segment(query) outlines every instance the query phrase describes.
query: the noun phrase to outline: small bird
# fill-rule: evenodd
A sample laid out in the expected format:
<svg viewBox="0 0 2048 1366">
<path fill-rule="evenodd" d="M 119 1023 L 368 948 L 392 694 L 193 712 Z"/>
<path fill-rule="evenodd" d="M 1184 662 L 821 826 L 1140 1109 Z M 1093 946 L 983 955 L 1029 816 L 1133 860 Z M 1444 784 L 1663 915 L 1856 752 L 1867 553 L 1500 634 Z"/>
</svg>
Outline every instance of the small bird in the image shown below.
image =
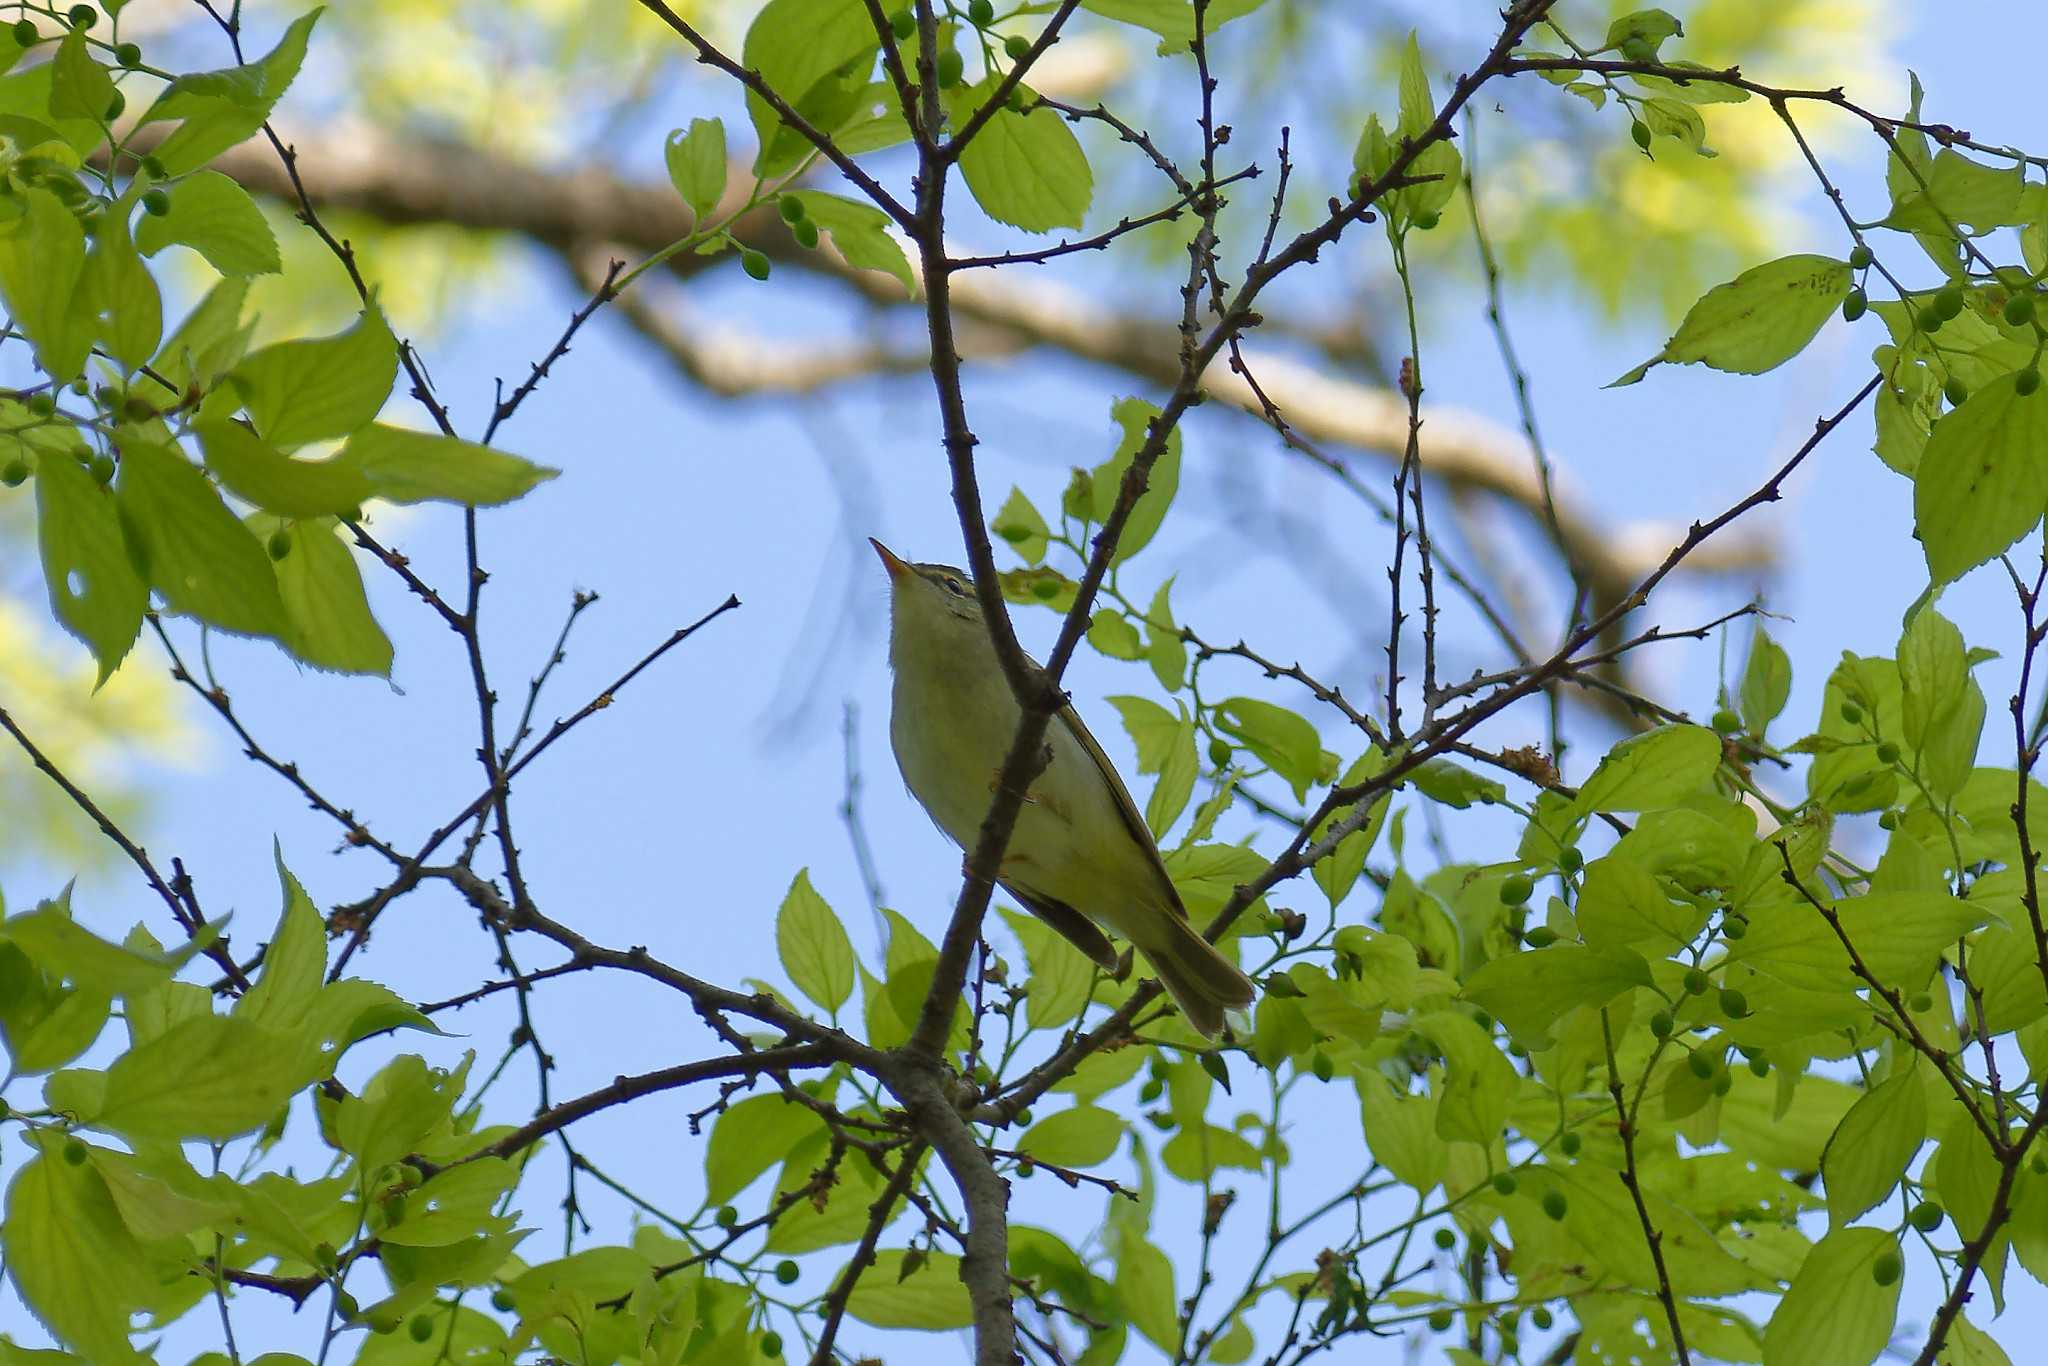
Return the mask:
<svg viewBox="0 0 2048 1366">
<path fill-rule="evenodd" d="M 1107 926 L 1142 952 L 1191 1026 L 1210 1039 L 1221 1032 L 1226 1008 L 1249 1006 L 1255 995 L 1251 980 L 1192 928 L 1145 820 L 1106 756 L 1072 707 L 1063 706 L 1047 730 L 1050 760 L 1031 785 L 996 877 L 1010 894 L 1107 972 L 1119 971 L 1119 955 L 1096 924 Z M 870 537 L 892 581 L 892 746 L 908 788 L 944 833 L 964 850 L 972 848 L 993 801 L 996 781 L 1023 715 L 997 657 L 971 578 L 955 567 L 908 563 Z"/>
</svg>

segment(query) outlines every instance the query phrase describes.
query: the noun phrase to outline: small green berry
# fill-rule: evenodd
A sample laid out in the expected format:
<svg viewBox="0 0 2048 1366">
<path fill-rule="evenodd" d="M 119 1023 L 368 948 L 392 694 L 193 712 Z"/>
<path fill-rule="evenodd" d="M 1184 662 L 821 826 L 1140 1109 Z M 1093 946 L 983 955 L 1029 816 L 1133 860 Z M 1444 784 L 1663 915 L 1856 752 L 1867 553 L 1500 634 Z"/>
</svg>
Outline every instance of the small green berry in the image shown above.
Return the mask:
<svg viewBox="0 0 2048 1366">
<path fill-rule="evenodd" d="M 1888 831 L 1895 830 L 1900 822 L 1900 813 L 1895 809 L 1888 809 L 1880 814 L 1878 821 L 1880 828 Z"/>
<path fill-rule="evenodd" d="M 31 414 L 40 417 L 48 417 L 55 412 L 55 397 L 45 390 L 31 395 L 26 400 L 26 406 Z"/>
<path fill-rule="evenodd" d="M 716 1213 L 715 1220 L 720 1227 L 731 1228 L 737 1225 L 739 1218 L 737 1210 L 729 1205 L 721 1207 Z"/>
<path fill-rule="evenodd" d="M 1909 1011 L 1914 1014 L 1924 1014 L 1933 1009 L 1934 1000 L 1931 994 L 1926 992 L 1922 992 L 1914 995 L 1907 1003 Z"/>
<path fill-rule="evenodd" d="M 41 36 L 34 22 L 25 17 L 16 21 L 12 27 L 12 36 L 19 46 L 26 48 L 34 46 Z"/>
<path fill-rule="evenodd" d="M 62 1151 L 64 1160 L 68 1165 L 77 1166 L 84 1164 L 88 1159 L 89 1155 L 86 1145 L 78 1139 L 73 1138 L 66 1141 Z"/>
<path fill-rule="evenodd" d="M 977 28 L 984 28 L 993 21 L 994 11 L 992 0 L 970 0 L 967 12 L 969 22 Z"/>
<path fill-rule="evenodd" d="M 1951 284 L 1936 292 L 1932 305 L 1943 321 L 1952 320 L 1960 314 L 1964 306 L 1964 293 L 1961 287 Z"/>
<path fill-rule="evenodd" d="M 1707 974 L 1700 968 L 1687 969 L 1683 979 L 1683 988 L 1688 995 L 1701 995 L 1708 989 L 1710 982 Z"/>
<path fill-rule="evenodd" d="M 1868 306 L 1867 294 L 1859 288 L 1850 290 L 1845 298 L 1841 307 L 1841 317 L 1848 322 L 1854 322 L 1864 315 Z"/>
<path fill-rule="evenodd" d="M 1232 747 L 1226 742 L 1219 738 L 1211 739 L 1208 749 L 1208 754 L 1211 761 L 1216 767 L 1221 768 L 1228 766 L 1232 759 L 1233 753 Z"/>
<path fill-rule="evenodd" d="M 1554 1325 L 1554 1316 L 1546 1307 L 1538 1306 L 1531 1311 L 1530 1320 L 1533 1326 L 1539 1331 L 1547 1331 Z"/>
<path fill-rule="evenodd" d="M 123 42 L 115 48 L 115 58 L 126 69 L 137 69 L 141 64 L 141 48 L 133 42 Z"/>
<path fill-rule="evenodd" d="M 1491 1186 L 1496 1193 L 1502 1196 L 1512 1196 L 1518 1191 L 1518 1180 L 1511 1172 L 1496 1172 L 1491 1179 Z"/>
<path fill-rule="evenodd" d="M 1726 1096 L 1733 1088 L 1732 1074 L 1723 1068 L 1718 1070 L 1713 1078 L 1712 1085 L 1713 1094 L 1717 1096 Z"/>
<path fill-rule="evenodd" d="M 1435 1244 L 1439 1249 L 1448 1250 L 1456 1246 L 1457 1238 L 1453 1229 L 1440 1227 L 1434 1233 L 1433 1237 Z"/>
<path fill-rule="evenodd" d="M 964 75 L 964 58 L 957 50 L 949 49 L 938 54 L 936 60 L 936 78 L 941 89 L 948 89 L 958 84 Z"/>
<path fill-rule="evenodd" d="M 1900 757 L 1900 751 L 1897 744 L 1888 741 L 1880 743 L 1876 748 L 1875 756 L 1879 763 L 1888 766 L 1896 764 Z"/>
<path fill-rule="evenodd" d="M 1924 1233 L 1932 1233 L 1941 1225 L 1945 1218 L 1945 1211 L 1941 1205 L 1933 1201 L 1924 1201 L 1914 1206 L 1907 1218 L 1914 1228 Z"/>
<path fill-rule="evenodd" d="M 2003 316 L 2006 322 L 2015 326 L 2024 326 L 2032 320 L 2035 312 L 2035 303 L 2033 297 L 2026 293 L 2017 293 L 2008 298 L 2003 309 Z"/>
<path fill-rule="evenodd" d="M 413 1318 L 408 1325 L 408 1334 L 414 1342 L 424 1344 L 434 1336 L 435 1325 L 432 1319 L 424 1314 Z"/>
<path fill-rule="evenodd" d="M 1584 866 L 1585 860 L 1584 855 L 1575 847 L 1566 847 L 1558 854 L 1557 865 L 1560 870 L 1568 874 L 1576 873 Z"/>
<path fill-rule="evenodd" d="M 153 180 L 161 180 L 167 178 L 168 172 L 164 164 L 155 155 L 146 155 L 140 161 L 139 168 L 143 175 Z"/>
<path fill-rule="evenodd" d="M 1037 598 L 1043 601 L 1049 601 L 1058 596 L 1060 588 L 1059 584 L 1055 579 L 1047 578 L 1033 580 L 1031 587 L 1031 593 Z"/>
<path fill-rule="evenodd" d="M 743 270 L 748 276 L 757 281 L 765 281 L 769 278 L 772 268 L 768 257 L 757 250 L 745 248 L 740 251 L 740 259 Z"/>
<path fill-rule="evenodd" d="M 126 98 L 124 93 L 117 88 L 113 91 L 104 114 L 104 121 L 111 123 L 119 118 L 126 108 Z"/>
<path fill-rule="evenodd" d="M 1448 1309 L 1439 1309 L 1432 1312 L 1428 1319 L 1428 1324 L 1432 1330 L 1439 1333 L 1449 1331 L 1453 1324 L 1454 1318 L 1453 1312 Z"/>
<path fill-rule="evenodd" d="M 153 216 L 164 216 L 170 211 L 171 203 L 168 193 L 161 189 L 151 189 L 142 196 L 142 205 L 146 212 Z"/>
<path fill-rule="evenodd" d="M 898 42 L 909 41 L 917 33 L 917 21 L 909 9 L 900 9 L 891 15 L 889 20 L 891 32 Z"/>
<path fill-rule="evenodd" d="M 1414 228 L 1419 231 L 1430 231 L 1440 224 L 1440 216 L 1439 212 L 1426 210 L 1415 214 L 1413 221 Z"/>
<path fill-rule="evenodd" d="M 807 211 L 801 199 L 794 195 L 783 195 L 778 198 L 777 205 L 780 216 L 786 224 L 794 225 L 805 220 L 807 216 Z"/>
<path fill-rule="evenodd" d="M 1747 921 L 1739 916 L 1724 915 L 1721 927 L 1723 937 L 1729 940 L 1740 940 L 1746 936 L 1747 930 Z"/>
<path fill-rule="evenodd" d="M 387 1308 L 372 1313 L 368 1318 L 368 1325 L 372 1333 L 380 1335 L 388 1335 L 396 1331 L 402 1321 L 402 1316 Z"/>
<path fill-rule="evenodd" d="M 1568 1199 L 1561 1191 L 1551 1190 L 1545 1194 L 1542 1200 L 1542 1209 L 1554 1221 L 1562 1220 L 1568 1212 Z"/>
<path fill-rule="evenodd" d="M 1671 1012 L 1661 1010 L 1652 1015 L 1649 1023 L 1653 1035 L 1660 1039 L 1668 1037 L 1673 1030 L 1675 1022 Z"/>
<path fill-rule="evenodd" d="M 1915 324 L 1922 333 L 1932 333 L 1938 331 L 1945 319 L 1932 305 L 1919 309 L 1915 314 Z"/>
<path fill-rule="evenodd" d="M 1703 1080 L 1712 1077 L 1716 1069 L 1715 1061 L 1706 1052 L 1696 1051 L 1688 1055 L 1688 1067 L 1694 1076 Z"/>
<path fill-rule="evenodd" d="M 1968 387 L 1959 377 L 1951 375 L 1943 384 L 1943 394 L 1952 407 L 1960 407 L 1968 399 Z"/>
<path fill-rule="evenodd" d="M 1581 1150 L 1583 1146 L 1583 1139 L 1577 1132 L 1568 1132 L 1560 1137 L 1559 1148 L 1561 1153 L 1568 1157 L 1575 1157 Z"/>
<path fill-rule="evenodd" d="M 115 463 L 112 457 L 104 453 L 94 454 L 89 463 L 89 471 L 95 481 L 103 486 L 111 482 L 115 474 Z"/>
<path fill-rule="evenodd" d="M 1329 1082 L 1334 1074 L 1334 1065 L 1331 1059 L 1324 1053 L 1318 1050 L 1311 1056 L 1311 1070 L 1318 1080 L 1325 1083 Z"/>
<path fill-rule="evenodd" d="M 784 1259 L 776 1266 L 774 1275 L 778 1283 L 784 1285 L 792 1284 L 799 1278 L 800 1268 L 794 1260 Z"/>
<path fill-rule="evenodd" d="M 1647 152 L 1651 145 L 1652 135 L 1648 126 L 1639 120 L 1632 120 L 1630 134 L 1632 139 L 1639 148 Z"/>
<path fill-rule="evenodd" d="M 781 1357 L 783 1350 L 783 1342 L 779 1334 L 771 1331 L 763 1335 L 760 1344 L 760 1349 L 764 1357 L 773 1360 Z"/>
<path fill-rule="evenodd" d="M 1539 949 L 1551 946 L 1557 942 L 1560 937 L 1557 932 L 1546 926 L 1538 926 L 1526 932 L 1523 937 L 1525 942 L 1532 948 Z"/>
<path fill-rule="evenodd" d="M 292 549 L 292 538 L 288 531 L 280 529 L 273 532 L 268 539 L 267 548 L 270 558 L 274 561 L 281 561 L 288 557 Z"/>
<path fill-rule="evenodd" d="M 1533 882 L 1527 875 L 1518 873 L 1510 875 L 1501 882 L 1498 891 L 1499 900 L 1506 905 L 1520 905 L 1527 902 L 1533 891 Z"/>
<path fill-rule="evenodd" d="M 30 472 L 25 460 L 17 457 L 0 468 L 0 483 L 11 488 L 20 486 L 28 477 Z"/>
<path fill-rule="evenodd" d="M 819 230 L 815 222 L 805 217 L 791 226 L 792 234 L 798 244 L 806 249 L 815 249 L 819 241 Z"/>
<path fill-rule="evenodd" d="M 1718 1001 L 1722 1012 L 1732 1019 L 1741 1019 L 1749 1013 L 1745 996 L 1738 990 L 1727 988 L 1719 992 Z"/>
<path fill-rule="evenodd" d="M 1150 1104 L 1158 1100 L 1164 1091 L 1164 1082 L 1156 1078 L 1150 1078 L 1142 1085 L 1139 1095 L 1142 1104 Z"/>
<path fill-rule="evenodd" d="M 360 1313 L 359 1303 L 352 1294 L 344 1290 L 337 1290 L 334 1296 L 333 1304 L 336 1315 L 344 1322 L 353 1322 Z"/>
<path fill-rule="evenodd" d="M 1759 1078 L 1766 1078 L 1770 1073 L 1771 1065 L 1767 1057 L 1757 1056 L 1749 1059 L 1746 1065 L 1753 1075 Z"/>
<path fill-rule="evenodd" d="M 1842 721 L 1852 726 L 1860 723 L 1863 715 L 1861 707 L 1853 702 L 1843 702 L 1839 709 L 1839 715 Z"/>
<path fill-rule="evenodd" d="M 1740 719 L 1732 710 L 1723 709 L 1715 711 L 1711 719 L 1712 729 L 1725 735 L 1739 733 L 1743 727 Z"/>
<path fill-rule="evenodd" d="M 99 16 L 94 6 L 82 3 L 73 6 L 68 13 L 69 22 L 74 29 L 86 30 L 94 26 Z"/>
<path fill-rule="evenodd" d="M 1889 1286 L 1898 1280 L 1902 1272 L 1902 1260 L 1896 1251 L 1888 1250 L 1879 1254 L 1872 1264 L 1871 1273 L 1873 1281 L 1880 1286 Z"/>
<path fill-rule="evenodd" d="M 500 1289 L 493 1292 L 491 1299 L 492 1307 L 500 1313 L 512 1313 L 516 1307 L 516 1301 L 509 1291 Z"/>
<path fill-rule="evenodd" d="M 1013 61 L 1022 61 L 1029 55 L 1032 45 L 1029 40 L 1020 35 L 1011 35 L 1005 39 L 1004 48 L 1006 55 Z"/>
<path fill-rule="evenodd" d="M 1850 266 L 1854 269 L 1860 270 L 1866 268 L 1872 263 L 1874 256 L 1872 250 L 1866 245 L 1859 242 L 1852 249 L 1848 259 Z"/>
<path fill-rule="evenodd" d="M 1032 1111 L 1027 1107 L 1018 1111 L 1013 1122 L 1016 1126 L 1027 1126 L 1032 1123 Z"/>
<path fill-rule="evenodd" d="M 2031 395 L 2039 388 L 2041 380 L 2040 373 L 2036 367 L 2029 366 L 2015 373 L 2014 390 L 2016 395 L 2023 397 Z"/>
</svg>

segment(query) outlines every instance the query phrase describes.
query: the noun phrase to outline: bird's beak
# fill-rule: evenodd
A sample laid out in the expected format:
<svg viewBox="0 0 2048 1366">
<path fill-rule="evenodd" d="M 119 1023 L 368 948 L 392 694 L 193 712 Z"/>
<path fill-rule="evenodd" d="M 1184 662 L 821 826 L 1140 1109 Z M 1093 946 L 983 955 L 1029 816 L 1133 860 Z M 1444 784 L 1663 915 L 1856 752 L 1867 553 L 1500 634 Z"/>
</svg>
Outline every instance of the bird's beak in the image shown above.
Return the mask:
<svg viewBox="0 0 2048 1366">
<path fill-rule="evenodd" d="M 877 539 L 870 537 L 869 541 L 879 556 L 892 581 L 900 581 L 912 572 L 911 567 L 907 562 L 899 558 Z"/>
</svg>

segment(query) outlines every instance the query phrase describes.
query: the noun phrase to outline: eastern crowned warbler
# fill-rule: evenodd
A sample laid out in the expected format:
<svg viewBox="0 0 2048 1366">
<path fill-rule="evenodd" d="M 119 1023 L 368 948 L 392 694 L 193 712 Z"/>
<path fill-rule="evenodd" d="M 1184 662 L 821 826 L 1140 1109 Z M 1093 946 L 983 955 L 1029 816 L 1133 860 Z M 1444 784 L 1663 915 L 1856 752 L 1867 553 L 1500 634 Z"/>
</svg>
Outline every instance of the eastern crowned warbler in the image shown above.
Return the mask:
<svg viewBox="0 0 2048 1366">
<path fill-rule="evenodd" d="M 1126 939 L 1143 954 L 1190 1024 L 1207 1038 L 1221 1032 L 1225 1009 L 1250 1005 L 1255 995 L 1251 980 L 1193 929 L 1142 815 L 1100 747 L 1070 705 L 1058 711 L 1047 731 L 1051 760 L 1033 781 L 1002 860 L 997 880 L 1010 894 L 1109 973 L 1118 971 L 1119 957 L 1097 922 Z M 964 850 L 971 849 L 992 804 L 995 782 L 1023 715 L 991 642 L 973 582 L 963 571 L 945 565 L 908 563 L 871 538 L 892 582 L 892 746 L 909 789 L 944 833 Z"/>
</svg>

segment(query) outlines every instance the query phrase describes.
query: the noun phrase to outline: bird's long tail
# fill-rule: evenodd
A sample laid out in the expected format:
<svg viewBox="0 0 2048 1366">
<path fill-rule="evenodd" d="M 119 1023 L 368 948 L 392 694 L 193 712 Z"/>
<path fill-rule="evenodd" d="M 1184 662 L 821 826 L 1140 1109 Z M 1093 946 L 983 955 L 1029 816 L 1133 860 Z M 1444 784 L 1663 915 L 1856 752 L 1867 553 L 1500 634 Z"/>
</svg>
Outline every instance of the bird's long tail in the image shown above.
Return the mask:
<svg viewBox="0 0 2048 1366">
<path fill-rule="evenodd" d="M 1205 939 L 1181 915 L 1163 914 L 1149 919 L 1147 941 L 1138 943 L 1165 988 L 1191 1025 L 1206 1038 L 1214 1038 L 1222 1031 L 1225 1009 L 1250 1005 L 1256 993 L 1251 980 Z"/>
</svg>

